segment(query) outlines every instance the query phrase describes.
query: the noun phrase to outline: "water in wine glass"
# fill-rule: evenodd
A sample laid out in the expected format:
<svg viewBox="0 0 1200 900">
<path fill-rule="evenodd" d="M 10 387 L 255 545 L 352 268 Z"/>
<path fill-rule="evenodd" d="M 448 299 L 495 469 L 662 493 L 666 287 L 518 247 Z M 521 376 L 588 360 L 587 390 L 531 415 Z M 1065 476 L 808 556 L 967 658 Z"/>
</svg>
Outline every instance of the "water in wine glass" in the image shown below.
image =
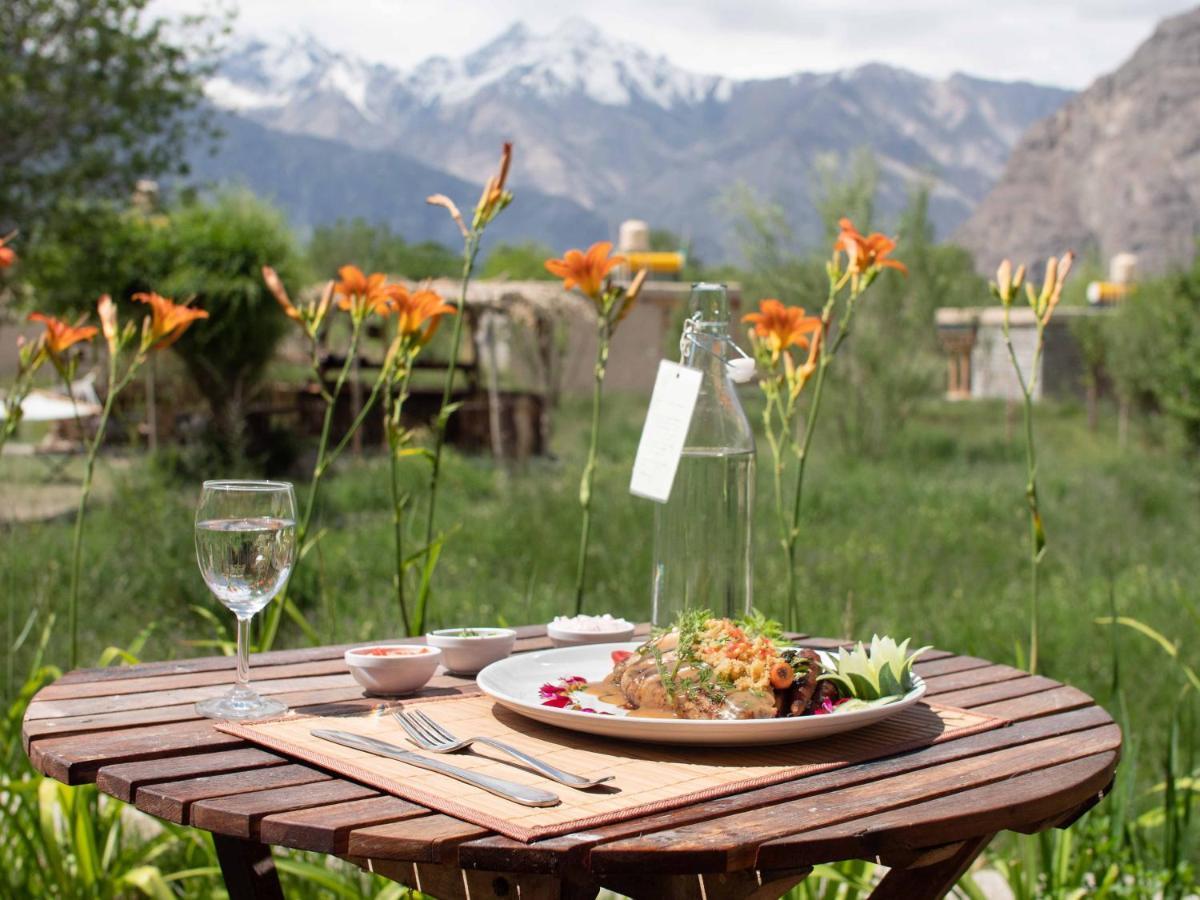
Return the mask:
<svg viewBox="0 0 1200 900">
<path fill-rule="evenodd" d="M 224 605 L 240 617 L 249 617 L 260 611 L 275 595 L 287 579 L 294 561 L 295 523 L 292 519 L 272 517 L 202 519 L 196 523 L 196 546 L 199 565 L 204 579 L 209 588 Z"/>
</svg>

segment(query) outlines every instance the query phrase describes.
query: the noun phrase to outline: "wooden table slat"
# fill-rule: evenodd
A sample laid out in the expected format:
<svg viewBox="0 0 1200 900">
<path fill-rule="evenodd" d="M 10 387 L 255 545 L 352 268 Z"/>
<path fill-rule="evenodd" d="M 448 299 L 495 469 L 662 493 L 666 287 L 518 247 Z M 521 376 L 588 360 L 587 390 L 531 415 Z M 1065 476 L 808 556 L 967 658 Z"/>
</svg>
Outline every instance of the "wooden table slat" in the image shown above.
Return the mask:
<svg viewBox="0 0 1200 900">
<path fill-rule="evenodd" d="M 280 766 L 201 776 L 180 780 L 150 784 L 138 788 L 135 794 L 135 804 L 142 811 L 178 824 L 187 824 L 191 805 L 198 801 L 278 788 L 305 785 L 332 780 L 333 776 L 305 765 L 286 764 Z"/>
<path fill-rule="evenodd" d="M 99 789 L 125 802 L 132 802 L 138 787 L 164 781 L 175 781 L 204 774 L 213 775 L 250 769 L 261 770 L 286 764 L 288 760 L 267 751 L 249 747 L 243 749 L 212 753 L 200 753 L 163 759 L 111 765 L 99 770 L 96 780 Z"/>
<path fill-rule="evenodd" d="M 181 722 L 199 721 L 203 718 L 196 713 L 194 702 L 148 708 L 26 721 L 23 726 L 26 742 L 42 737 L 71 735 L 99 731 L 116 731 L 155 724 L 162 725 Z M 275 695 L 276 699 L 298 710 L 311 706 L 362 699 L 362 689 L 356 684 L 352 686 L 319 690 L 300 689 Z"/>
<path fill-rule="evenodd" d="M 237 837 L 258 839 L 257 830 L 259 821 L 266 816 L 288 811 L 380 796 L 379 792 L 350 781 L 335 779 L 288 787 L 256 791 L 198 801 L 191 805 L 190 823 L 207 830 Z"/>
<path fill-rule="evenodd" d="M 38 692 L 38 700 L 63 700 L 135 694 L 141 692 L 156 693 L 169 690 L 210 685 L 230 685 L 232 670 L 196 671 L 170 675 L 149 675 L 89 682 L 67 682 L 57 681 Z M 282 678 L 297 678 L 344 673 L 348 670 L 341 656 L 335 658 L 274 666 L 260 666 L 251 670 L 252 679 L 274 680 Z"/>
<path fill-rule="evenodd" d="M 259 838 L 266 843 L 322 852 L 340 854 L 347 853 L 349 833 L 353 830 L 408 819 L 431 816 L 430 810 L 393 796 L 385 795 L 377 797 L 278 813 L 266 816 L 259 824 Z"/>
<path fill-rule="evenodd" d="M 67 784 L 89 783 L 94 781 L 96 773 L 103 766 L 116 763 L 155 760 L 197 752 L 236 749 L 247 745 L 241 739 L 215 730 L 208 720 L 176 724 L 170 727 L 150 726 L 103 734 L 85 734 L 63 737 L 50 737 L 30 742 L 29 754 L 33 766 L 45 774 Z"/>
<path fill-rule="evenodd" d="M 950 691 L 936 693 L 937 702 L 960 707 L 977 706 L 1015 699 L 1059 687 L 1059 683 L 1043 676 L 1027 676 Z"/>
<path fill-rule="evenodd" d="M 57 679 L 55 684 L 74 684 L 86 682 L 107 681 L 161 675 L 179 675 L 200 672 L 227 670 L 232 674 L 236 667 L 236 658 L 222 657 L 189 658 L 143 663 L 133 666 L 76 669 Z M 280 665 L 289 665 L 341 658 L 347 649 L 368 644 L 424 644 L 424 637 L 411 638 L 387 638 L 374 641 L 361 641 L 316 647 L 269 651 L 251 655 L 251 669 Z M 544 625 L 515 626 L 518 638 L 513 652 L 522 652 L 550 647 Z M 635 634 L 647 634 L 650 626 L 641 624 Z"/>
<path fill-rule="evenodd" d="M 1065 685 L 1009 700 L 974 705 L 959 704 L 985 714 L 1001 715 L 1007 718 L 1030 718 L 1088 706 L 1094 703 L 1091 697 L 1076 688 Z"/>
<path fill-rule="evenodd" d="M 966 688 L 976 687 L 1028 677 L 1025 671 L 1006 665 L 993 665 L 978 668 L 925 677 L 927 688 L 927 696 L 932 697 Z"/>
<path fill-rule="evenodd" d="M 489 835 L 488 830 L 442 814 L 434 814 L 422 818 L 352 830 L 349 836 L 348 855 L 371 858 L 392 859 L 421 862 L 438 862 L 452 860 L 460 843 Z"/>
<path fill-rule="evenodd" d="M 933 659 L 923 655 L 914 665 L 915 671 L 923 677 L 932 677 L 962 671 L 974 669 L 982 669 L 995 664 L 987 660 L 969 656 L 954 655 Z"/>
</svg>

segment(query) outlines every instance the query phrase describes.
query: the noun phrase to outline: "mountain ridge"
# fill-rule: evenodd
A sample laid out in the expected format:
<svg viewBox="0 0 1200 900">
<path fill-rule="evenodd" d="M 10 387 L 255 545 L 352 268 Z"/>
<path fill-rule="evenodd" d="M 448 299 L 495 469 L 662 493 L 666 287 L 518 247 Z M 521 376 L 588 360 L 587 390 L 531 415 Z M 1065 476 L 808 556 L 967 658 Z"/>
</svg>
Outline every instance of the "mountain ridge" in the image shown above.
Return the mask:
<svg viewBox="0 0 1200 900">
<path fill-rule="evenodd" d="M 1154 274 L 1192 260 L 1200 230 L 1200 84 L 1200 12 L 1199 8 L 1162 21 L 1151 36 L 1120 67 L 1099 79 L 1048 118 L 1032 126 L 1014 150 L 1002 178 L 954 237 L 972 251 L 980 271 L 990 272 L 1004 255 L 1030 260 L 1041 259 L 1069 248 L 1106 257 L 1122 251 L 1137 253 L 1141 270 Z"/>
<path fill-rule="evenodd" d="M 1031 122 L 1056 109 L 1070 93 L 1027 83 L 993 82 L 960 74 L 937 80 L 876 63 L 834 73 L 797 73 L 779 78 L 740 80 L 688 72 L 630 42 L 611 39 L 588 21 L 576 19 L 545 35 L 518 24 L 461 58 L 432 57 L 404 71 L 328 49 L 312 36 L 285 36 L 274 44 L 251 39 L 231 51 L 208 86 L 211 100 L 226 110 L 276 132 L 319 138 L 358 150 L 396 153 L 474 183 L 487 176 L 501 140 L 513 140 L 517 149 L 512 175 L 513 187 L 560 197 L 589 212 L 611 235 L 622 218 L 637 217 L 690 236 L 699 255 L 712 259 L 733 256 L 732 220 L 721 198 L 736 182 L 783 206 L 800 241 L 817 240 L 821 230 L 812 204 L 815 174 L 827 158 L 846 160 L 861 146 L 870 147 L 881 165 L 880 211 L 885 219 L 898 213 L 914 183 L 926 179 L 932 186 L 931 212 L 941 234 L 958 225 L 999 175 L 1012 145 Z"/>
</svg>

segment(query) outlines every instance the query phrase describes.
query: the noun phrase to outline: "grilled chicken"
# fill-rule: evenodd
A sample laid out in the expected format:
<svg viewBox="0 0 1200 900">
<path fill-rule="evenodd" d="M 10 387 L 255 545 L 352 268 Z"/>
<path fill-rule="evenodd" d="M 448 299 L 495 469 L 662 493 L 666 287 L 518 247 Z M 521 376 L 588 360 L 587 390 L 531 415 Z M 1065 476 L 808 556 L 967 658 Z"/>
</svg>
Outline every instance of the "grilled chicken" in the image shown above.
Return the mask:
<svg viewBox="0 0 1200 900">
<path fill-rule="evenodd" d="M 686 690 L 687 682 L 698 682 L 701 674 L 691 665 L 677 668 L 677 635 L 670 633 L 655 641 L 654 647 L 658 652 L 658 659 L 647 650 L 630 656 L 616 663 L 608 680 L 618 686 L 631 708 L 670 711 L 684 719 L 739 719 L 770 718 L 776 715 L 775 697 L 748 691 L 733 691 L 721 700 L 715 700 L 702 690 Z M 673 698 L 661 676 L 660 663 L 663 670 L 668 671 L 678 687 Z"/>
</svg>

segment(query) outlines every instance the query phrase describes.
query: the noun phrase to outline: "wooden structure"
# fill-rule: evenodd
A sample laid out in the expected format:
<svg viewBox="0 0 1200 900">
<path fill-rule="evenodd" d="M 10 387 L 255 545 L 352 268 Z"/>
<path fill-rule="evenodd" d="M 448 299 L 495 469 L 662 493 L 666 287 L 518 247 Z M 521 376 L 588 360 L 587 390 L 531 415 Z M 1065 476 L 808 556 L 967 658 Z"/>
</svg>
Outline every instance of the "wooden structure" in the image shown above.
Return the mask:
<svg viewBox="0 0 1200 900">
<path fill-rule="evenodd" d="M 526 844 L 246 744 L 195 715 L 194 702 L 227 690 L 235 662 L 228 656 L 69 672 L 33 697 L 23 723 L 24 745 L 36 769 L 67 784 L 96 783 L 101 790 L 156 817 L 212 832 L 231 898 L 282 897 L 269 851 L 271 844 L 333 854 L 439 898 L 592 898 L 602 886 L 638 898 L 775 898 L 803 879 L 813 864 L 851 858 L 877 860 L 891 867 L 872 896 L 916 900 L 943 896 L 997 831 L 1030 832 L 1068 825 L 1106 794 L 1122 748 L 1120 730 L 1087 694 L 1071 687 L 1003 665 L 945 651 L 930 651 L 916 664 L 933 700 L 1007 718 L 1011 725 L 918 750 L 625 822 Z M 303 712 L 354 714 L 376 708 L 382 701 L 366 699 L 343 665 L 344 645 L 264 653 L 253 660 L 255 688 Z M 473 681 L 440 674 L 422 693 L 476 692 Z M 519 629 L 518 653 L 549 646 L 542 626 Z M 807 646 L 834 647 L 838 640 L 804 639 Z"/>
<path fill-rule="evenodd" d="M 947 356 L 948 378 L 946 395 L 948 399 L 1020 399 L 1021 393 L 1003 335 L 1004 309 L 998 306 L 987 307 L 941 308 L 936 311 L 937 335 Z M 1112 306 L 1070 307 L 1060 306 L 1045 330 L 1045 347 L 1035 387 L 1035 398 L 1083 399 L 1087 382 L 1087 366 L 1073 323 L 1082 319 L 1112 314 Z M 1036 340 L 1036 321 L 1032 310 L 1023 302 L 1010 309 L 1010 331 L 1017 359 L 1027 380 L 1031 377 Z"/>
</svg>

